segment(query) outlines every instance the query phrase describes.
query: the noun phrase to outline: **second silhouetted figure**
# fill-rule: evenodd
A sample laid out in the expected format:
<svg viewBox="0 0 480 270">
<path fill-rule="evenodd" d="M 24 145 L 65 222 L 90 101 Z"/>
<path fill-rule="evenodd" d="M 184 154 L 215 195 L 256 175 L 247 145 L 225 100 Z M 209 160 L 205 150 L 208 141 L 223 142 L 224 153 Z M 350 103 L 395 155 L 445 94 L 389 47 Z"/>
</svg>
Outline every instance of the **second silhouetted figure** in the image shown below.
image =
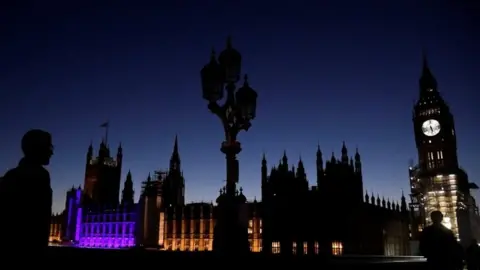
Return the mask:
<svg viewBox="0 0 480 270">
<path fill-rule="evenodd" d="M 8 171 L 0 181 L 0 214 L 2 217 L 0 224 L 0 244 L 2 251 L 13 252 L 18 252 L 23 248 L 40 251 L 48 246 L 50 227 L 52 199 L 52 192 L 49 173 L 43 166 L 48 165 L 53 154 L 53 148 L 51 135 L 47 132 L 40 130 L 30 130 L 22 137 L 21 146 L 24 156 L 20 161 L 17 167 Z"/>
<path fill-rule="evenodd" d="M 480 268 L 480 247 L 476 239 L 473 239 L 470 244 L 466 251 L 466 255 L 467 269 L 470 270 L 479 270 Z"/>
</svg>

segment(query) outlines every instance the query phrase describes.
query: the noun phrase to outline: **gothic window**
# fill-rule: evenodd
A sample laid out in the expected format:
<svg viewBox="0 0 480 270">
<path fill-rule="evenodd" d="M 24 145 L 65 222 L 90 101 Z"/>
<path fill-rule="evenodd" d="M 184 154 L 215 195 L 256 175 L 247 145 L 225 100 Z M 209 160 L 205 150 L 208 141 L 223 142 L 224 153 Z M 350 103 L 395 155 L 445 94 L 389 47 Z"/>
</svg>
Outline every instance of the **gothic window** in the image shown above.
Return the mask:
<svg viewBox="0 0 480 270">
<path fill-rule="evenodd" d="M 197 251 L 199 250 L 199 240 L 195 240 L 194 243 L 194 250 Z"/>
<path fill-rule="evenodd" d="M 275 254 L 279 254 L 280 252 L 280 242 L 276 241 L 278 242 L 273 242 L 272 245 L 272 253 Z"/>
<path fill-rule="evenodd" d="M 209 240 L 204 240 L 204 250 L 209 250 Z"/>
<path fill-rule="evenodd" d="M 439 150 L 441 151 L 437 151 L 437 165 L 438 167 L 442 167 L 444 163 L 443 158 L 443 151 Z"/>
<path fill-rule="evenodd" d="M 209 226 L 210 228 L 210 220 L 205 220 L 204 227 L 204 233 L 208 234 L 210 229 Z"/>
<path fill-rule="evenodd" d="M 343 253 L 343 243 L 338 241 L 334 241 L 333 243 L 332 241 L 332 254 L 338 256 L 338 255 L 342 255 Z"/>
<path fill-rule="evenodd" d="M 435 168 L 435 157 L 433 152 L 428 152 L 427 155 L 428 168 L 431 169 Z"/>
<path fill-rule="evenodd" d="M 195 220 L 194 223 L 194 233 L 196 234 L 200 233 L 200 222 L 199 220 Z"/>
</svg>

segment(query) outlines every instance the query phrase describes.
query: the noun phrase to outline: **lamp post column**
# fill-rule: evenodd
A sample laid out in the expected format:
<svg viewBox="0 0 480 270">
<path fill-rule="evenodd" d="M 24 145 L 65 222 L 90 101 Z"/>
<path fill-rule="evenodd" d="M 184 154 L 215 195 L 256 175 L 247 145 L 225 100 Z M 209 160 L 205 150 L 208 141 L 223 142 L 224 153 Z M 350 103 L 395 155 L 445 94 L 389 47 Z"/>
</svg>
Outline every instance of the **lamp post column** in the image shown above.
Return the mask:
<svg viewBox="0 0 480 270">
<path fill-rule="evenodd" d="M 234 83 L 229 83 L 226 88 L 227 88 L 227 99 L 224 106 L 224 114 L 225 118 L 222 122 L 225 134 L 225 141 L 222 143 L 221 150 L 226 156 L 226 196 L 235 196 L 236 188 L 236 184 L 238 181 L 238 163 L 236 156 L 241 152 L 241 148 L 240 144 L 237 140 L 237 136 L 242 127 L 242 126 L 236 118 L 237 117 L 230 117 L 231 114 L 234 114 L 235 106 L 235 99 L 234 92 L 236 87 Z"/>
<path fill-rule="evenodd" d="M 230 37 L 227 41 L 227 47 L 220 55 L 217 61 L 213 52 L 210 61 L 201 71 L 203 94 L 203 98 L 209 102 L 208 107 L 211 112 L 219 117 L 224 128 L 225 140 L 222 144 L 221 151 L 226 155 L 226 185 L 223 192 L 217 199 L 218 208 L 216 224 L 214 231 L 213 250 L 222 254 L 240 255 L 250 251 L 248 236 L 248 220 L 245 212 L 246 197 L 235 189 L 238 181 L 239 166 L 236 156 L 241 150 L 241 146 L 237 139 L 238 133 L 242 130 L 247 131 L 251 125 L 250 121 L 255 117 L 257 93 L 249 86 L 247 76 L 245 76 L 244 85 L 237 90 L 235 84 L 239 80 L 241 65 L 241 55 L 232 46 Z M 219 106 L 218 102 L 223 96 L 226 89 L 227 96 L 224 104 Z"/>
</svg>

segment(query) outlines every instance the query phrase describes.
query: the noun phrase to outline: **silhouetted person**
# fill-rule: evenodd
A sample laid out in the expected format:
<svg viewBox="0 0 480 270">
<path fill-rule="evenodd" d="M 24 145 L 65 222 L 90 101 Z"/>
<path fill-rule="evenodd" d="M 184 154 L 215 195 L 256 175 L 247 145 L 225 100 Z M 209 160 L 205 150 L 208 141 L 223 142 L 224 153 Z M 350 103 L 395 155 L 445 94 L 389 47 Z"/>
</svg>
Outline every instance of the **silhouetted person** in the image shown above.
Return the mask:
<svg viewBox="0 0 480 270">
<path fill-rule="evenodd" d="M 466 251 L 466 261 L 468 270 L 479 270 L 480 268 L 480 247 L 476 239 L 474 239 Z"/>
<path fill-rule="evenodd" d="M 52 195 L 49 172 L 43 166 L 48 165 L 53 152 L 51 135 L 47 132 L 40 130 L 30 130 L 22 137 L 21 146 L 24 156 L 20 161 L 17 167 L 8 171 L 0 181 L 0 247 L 2 251 L 13 252 L 29 250 L 35 250 L 40 251 L 47 247 L 49 238 L 50 230 Z"/>
<path fill-rule="evenodd" d="M 462 255 L 463 251 L 452 231 L 442 225 L 443 215 L 440 211 L 435 211 L 431 213 L 432 225 L 425 228 L 422 233 L 420 239 L 420 252 L 427 260 L 429 268 L 433 270 L 443 269 L 461 269 L 462 261 Z"/>
</svg>

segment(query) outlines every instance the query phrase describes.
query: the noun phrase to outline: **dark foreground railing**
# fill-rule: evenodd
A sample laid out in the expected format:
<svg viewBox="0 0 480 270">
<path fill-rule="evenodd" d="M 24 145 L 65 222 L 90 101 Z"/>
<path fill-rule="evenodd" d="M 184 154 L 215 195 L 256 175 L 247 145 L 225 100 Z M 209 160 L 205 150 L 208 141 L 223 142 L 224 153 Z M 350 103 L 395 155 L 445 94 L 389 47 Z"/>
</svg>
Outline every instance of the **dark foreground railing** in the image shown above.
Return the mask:
<svg viewBox="0 0 480 270">
<path fill-rule="evenodd" d="M 290 256 L 268 255 L 257 253 L 252 253 L 245 256 L 226 257 L 222 257 L 210 252 L 180 252 L 158 251 L 132 250 L 111 250 L 87 249 L 60 247 L 50 247 L 48 253 L 51 262 L 61 261 L 65 262 L 69 262 L 77 267 L 84 266 L 94 266 L 103 265 L 107 268 L 111 268 L 119 266 L 151 267 L 153 265 L 161 266 L 190 267 L 197 267 L 201 268 L 206 267 L 247 267 L 251 268 L 260 266 L 283 267 L 287 264 L 294 263 L 296 268 L 301 268 L 304 263 L 305 268 L 315 266 L 324 269 L 357 269 L 360 267 L 368 267 L 368 269 L 383 269 L 387 270 L 394 269 L 425 269 L 425 263 L 422 257 L 407 257 L 361 256 L 342 256 L 338 257 L 324 256 Z"/>
</svg>

